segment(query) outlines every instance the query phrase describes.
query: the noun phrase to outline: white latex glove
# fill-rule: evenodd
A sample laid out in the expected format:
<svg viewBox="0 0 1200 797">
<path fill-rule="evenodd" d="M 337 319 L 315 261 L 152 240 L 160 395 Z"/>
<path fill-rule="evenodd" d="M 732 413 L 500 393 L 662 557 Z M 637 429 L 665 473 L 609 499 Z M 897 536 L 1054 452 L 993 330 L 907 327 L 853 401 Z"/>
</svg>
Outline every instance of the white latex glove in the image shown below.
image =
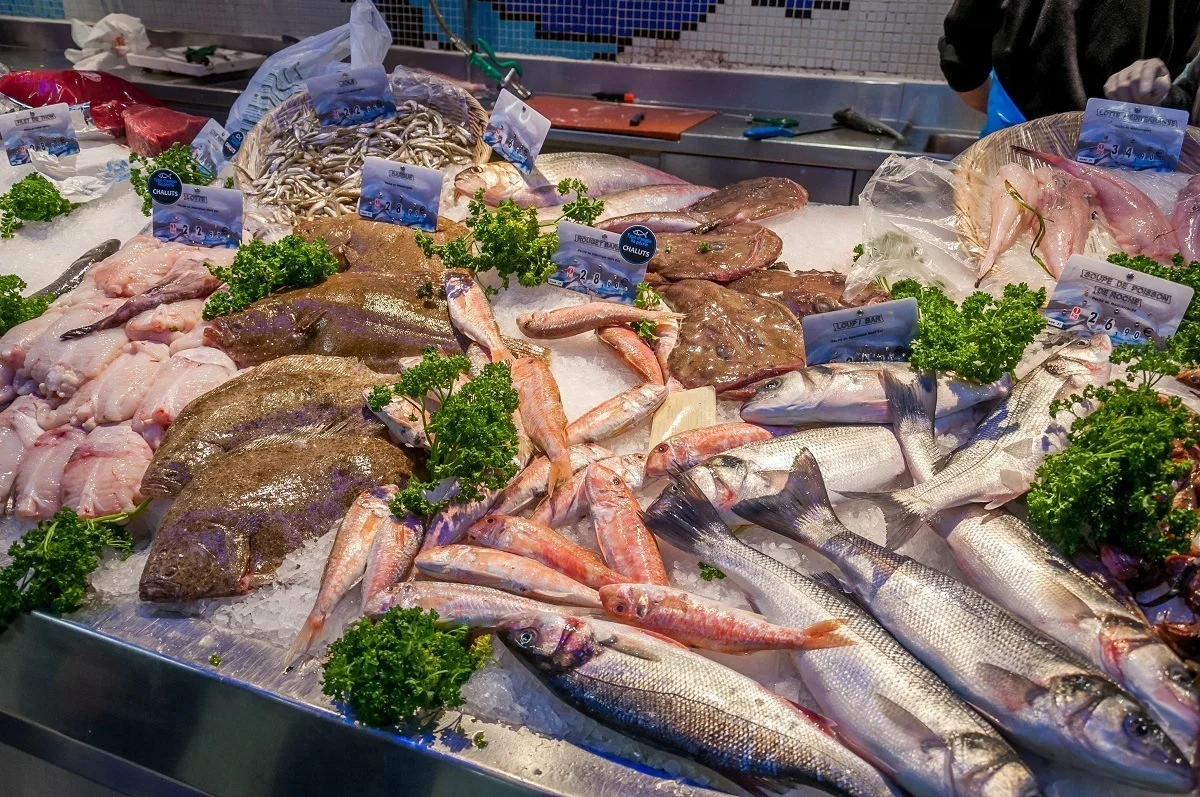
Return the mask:
<svg viewBox="0 0 1200 797">
<path fill-rule="evenodd" d="M 1164 99 L 1170 90 L 1171 80 L 1169 72 L 1162 59 L 1154 58 L 1137 61 L 1109 77 L 1104 86 L 1105 96 L 1114 100 L 1152 105 L 1156 105 Z"/>
</svg>

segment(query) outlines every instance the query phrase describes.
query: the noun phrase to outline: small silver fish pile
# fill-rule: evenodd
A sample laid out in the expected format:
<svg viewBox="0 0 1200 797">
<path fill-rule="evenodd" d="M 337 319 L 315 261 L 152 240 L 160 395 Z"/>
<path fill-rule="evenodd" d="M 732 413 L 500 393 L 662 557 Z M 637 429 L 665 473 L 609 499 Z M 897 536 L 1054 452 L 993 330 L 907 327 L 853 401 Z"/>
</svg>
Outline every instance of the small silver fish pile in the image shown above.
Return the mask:
<svg viewBox="0 0 1200 797">
<path fill-rule="evenodd" d="M 333 217 L 356 213 L 361 186 L 361 170 L 365 158 L 371 156 L 433 168 L 470 163 L 475 137 L 466 127 L 448 122 L 437 112 L 410 100 L 398 106 L 396 116 L 356 126 L 321 127 L 315 114 L 310 111 L 270 144 L 265 155 L 266 165 L 256 177 L 239 166 L 239 179 L 244 194 L 276 209 L 280 221 L 291 222 L 297 218 L 324 215 Z"/>
</svg>

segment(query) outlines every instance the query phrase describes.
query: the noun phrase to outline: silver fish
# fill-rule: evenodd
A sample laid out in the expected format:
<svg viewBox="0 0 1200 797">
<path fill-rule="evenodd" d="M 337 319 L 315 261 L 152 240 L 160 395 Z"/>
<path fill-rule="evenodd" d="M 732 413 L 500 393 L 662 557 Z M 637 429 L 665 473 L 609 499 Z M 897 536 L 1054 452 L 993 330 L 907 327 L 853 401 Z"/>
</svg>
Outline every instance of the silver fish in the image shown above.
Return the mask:
<svg viewBox="0 0 1200 797">
<path fill-rule="evenodd" d="M 30 295 L 34 297 L 44 297 L 56 298 L 69 292 L 80 285 L 90 267 L 94 264 L 107 258 L 116 252 L 120 247 L 120 239 L 108 239 L 87 251 L 68 266 L 56 280 Z"/>
<path fill-rule="evenodd" d="M 822 720 L 797 707 L 743 675 L 681 647 L 621 625 L 548 613 L 537 613 L 506 619 L 498 628 L 499 637 L 562 699 L 598 721 L 657 745 L 689 755 L 705 765 L 751 783 L 789 785 L 808 783 L 840 795 L 891 795 L 892 790 L 876 770 L 832 738 Z"/>
<path fill-rule="evenodd" d="M 838 633 L 855 644 L 792 655 L 793 662 L 823 714 L 831 719 L 839 736 L 912 794 L 951 797 L 962 795 L 1035 795 L 1039 792 L 1032 775 L 1001 736 L 834 584 L 804 575 L 742 542 L 731 533 L 688 477 L 672 481 L 645 514 L 645 523 L 661 538 L 719 568 L 749 595 L 756 609 L 773 623 L 800 628 L 831 619 L 845 620 Z"/>
<path fill-rule="evenodd" d="M 961 696 L 1022 745 L 1048 758 L 1077 766 L 1127 784 L 1174 792 L 1190 792 L 1197 782 L 1186 757 L 1135 700 L 1065 647 L 1028 626 L 966 585 L 930 567 L 871 542 L 845 527 L 832 512 L 816 460 L 807 452 L 800 455 L 790 470 L 772 473 L 775 486 L 736 505 L 739 515 L 816 551 L 833 560 L 843 575 L 842 582 L 889 631 Z"/>
<path fill-rule="evenodd" d="M 905 473 L 905 461 L 896 437 L 888 426 L 845 426 L 806 430 L 741 446 L 713 457 L 686 472 L 727 522 L 741 523 L 731 508 L 751 486 L 755 471 L 787 469 L 802 450 L 810 450 L 829 475 L 831 489 L 840 492 L 860 492 L 883 489 Z"/>
<path fill-rule="evenodd" d="M 912 372 L 911 366 L 900 363 L 831 363 L 809 367 L 773 378 L 762 385 L 742 407 L 740 416 L 746 421 L 760 424 L 793 425 L 812 423 L 888 423 L 888 408 L 882 384 L 882 374 L 886 371 Z M 993 384 L 979 384 L 942 376 L 938 381 L 936 417 L 946 416 L 1007 394 L 1011 386 L 1011 379 L 1006 377 Z"/>
<path fill-rule="evenodd" d="M 1112 345 L 1107 335 L 1102 334 L 1069 342 L 1017 383 L 1012 392 L 983 420 L 966 446 L 954 453 L 946 467 L 929 480 L 915 486 L 872 497 L 883 510 L 889 526 L 889 547 L 896 547 L 915 531 L 917 518 L 928 518 L 942 509 L 978 501 L 993 509 L 1027 492 L 1036 470 L 1047 454 L 1064 446 L 1067 428 L 1048 411 L 1052 400 L 1081 392 L 1087 385 L 1108 382 Z M 832 475 L 827 474 L 831 489 L 839 489 Z"/>
</svg>

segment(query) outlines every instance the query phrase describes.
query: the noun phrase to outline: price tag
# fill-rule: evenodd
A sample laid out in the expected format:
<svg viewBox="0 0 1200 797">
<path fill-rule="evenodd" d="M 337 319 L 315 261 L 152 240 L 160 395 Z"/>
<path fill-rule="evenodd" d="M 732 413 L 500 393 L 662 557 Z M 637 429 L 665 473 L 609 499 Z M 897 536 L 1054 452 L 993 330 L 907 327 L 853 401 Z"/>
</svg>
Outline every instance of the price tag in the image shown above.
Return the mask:
<svg viewBox="0 0 1200 797">
<path fill-rule="evenodd" d="M 338 71 L 310 78 L 305 82 L 313 107 L 321 126 L 353 126 L 396 115 L 396 106 L 385 68 L 380 64 L 371 66 Z"/>
<path fill-rule="evenodd" d="M 1188 111 L 1129 103 L 1091 97 L 1087 103 L 1074 159 L 1081 163 L 1140 171 L 1170 172 L 1176 170 L 1189 116 Z"/>
<path fill-rule="evenodd" d="M 209 186 L 197 186 L 181 183 L 177 175 L 170 170 L 160 169 L 151 174 L 148 180 L 152 201 L 152 230 L 155 237 L 161 240 L 208 248 L 235 248 L 240 244 L 242 233 L 242 195 L 240 191 Z"/>
<path fill-rule="evenodd" d="M 502 89 L 497 100 L 483 135 L 484 140 L 496 153 L 527 175 L 531 172 L 551 126 L 550 120 L 530 107 L 506 89 Z"/>
<path fill-rule="evenodd" d="M 833 362 L 854 362 L 907 360 L 911 354 L 911 344 L 917 333 L 918 304 L 914 297 L 858 307 L 808 315 L 801 319 L 805 348 L 805 361 L 811 365 Z"/>
<path fill-rule="evenodd" d="M 1193 297 L 1193 289 L 1180 284 L 1075 254 L 1068 261 L 1047 306 L 1043 312 L 1050 325 L 1080 335 L 1107 333 L 1115 343 L 1138 343 L 1161 340 L 1174 335 Z"/>
<path fill-rule="evenodd" d="M 58 157 L 70 156 L 79 153 L 80 149 L 76 133 L 72 126 L 69 106 L 65 102 L 52 105 L 28 109 L 0 115 L 0 132 L 10 165 L 14 166 L 31 163 L 30 151 L 37 151 Z"/>
<path fill-rule="evenodd" d="M 361 193 L 358 205 L 358 213 L 362 218 L 432 231 L 436 229 L 444 173 L 439 170 L 408 164 L 403 164 L 377 157 L 367 157 L 364 162 Z"/>
<path fill-rule="evenodd" d="M 228 157 L 225 153 L 225 147 L 228 137 L 223 126 L 214 119 L 209 119 L 191 143 L 190 149 L 199 166 L 211 176 L 216 176 L 228 161 Z"/>
<path fill-rule="evenodd" d="M 647 264 L 653 255 L 656 247 L 655 233 L 644 227 L 632 227 L 619 234 L 564 220 L 558 223 L 559 246 L 551 260 L 559 267 L 548 283 L 604 299 L 627 303 L 634 302 L 637 285 L 644 280 Z"/>
</svg>

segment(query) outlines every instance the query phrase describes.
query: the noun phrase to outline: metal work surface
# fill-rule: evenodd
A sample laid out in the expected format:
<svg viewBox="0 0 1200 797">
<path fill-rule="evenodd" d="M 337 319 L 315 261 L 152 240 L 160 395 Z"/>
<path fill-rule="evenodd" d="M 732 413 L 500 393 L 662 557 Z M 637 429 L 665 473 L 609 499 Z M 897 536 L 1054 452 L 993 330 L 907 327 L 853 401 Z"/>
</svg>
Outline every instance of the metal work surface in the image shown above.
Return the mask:
<svg viewBox="0 0 1200 797">
<path fill-rule="evenodd" d="M 86 608 L 68 620 L 40 614 L 25 616 L 0 637 L 0 742 L 125 794 L 191 797 L 198 794 L 264 796 L 305 794 L 406 795 L 525 794 L 586 795 L 606 794 L 711 795 L 716 793 L 552 738 L 448 712 L 437 727 L 402 735 L 358 726 L 334 711 L 320 691 L 318 668 L 312 663 L 287 673 L 279 667 L 280 649 L 185 618 L 148 614 L 136 600 Z M 484 731 L 488 745 L 476 749 L 468 737 Z M 213 650 L 222 651 L 219 669 L 205 663 Z"/>
</svg>

